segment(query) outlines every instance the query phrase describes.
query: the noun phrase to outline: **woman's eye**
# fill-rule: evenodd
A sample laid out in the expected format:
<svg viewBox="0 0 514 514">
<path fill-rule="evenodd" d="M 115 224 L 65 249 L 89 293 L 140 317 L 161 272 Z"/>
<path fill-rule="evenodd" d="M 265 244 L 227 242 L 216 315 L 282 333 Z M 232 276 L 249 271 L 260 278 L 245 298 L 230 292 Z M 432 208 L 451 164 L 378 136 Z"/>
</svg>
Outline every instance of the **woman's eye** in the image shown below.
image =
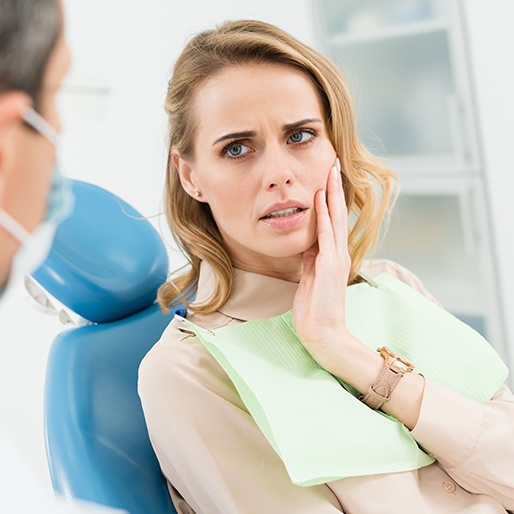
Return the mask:
<svg viewBox="0 0 514 514">
<path fill-rule="evenodd" d="M 250 148 L 242 143 L 232 143 L 224 147 L 223 154 L 232 158 L 241 157 L 249 152 L 250 152 Z"/>
<path fill-rule="evenodd" d="M 315 135 L 313 131 L 307 130 L 299 130 L 295 132 L 289 137 L 289 138 L 288 142 L 295 143 L 305 143 L 312 139 Z"/>
</svg>

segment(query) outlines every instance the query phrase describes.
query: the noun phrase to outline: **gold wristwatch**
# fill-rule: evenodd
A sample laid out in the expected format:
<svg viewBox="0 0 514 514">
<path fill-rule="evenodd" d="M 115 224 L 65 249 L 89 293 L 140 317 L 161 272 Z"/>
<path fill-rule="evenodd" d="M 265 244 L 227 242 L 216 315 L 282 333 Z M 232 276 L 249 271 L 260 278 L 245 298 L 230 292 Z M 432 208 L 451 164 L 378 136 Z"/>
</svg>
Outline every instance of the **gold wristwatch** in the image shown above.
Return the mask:
<svg viewBox="0 0 514 514">
<path fill-rule="evenodd" d="M 377 410 L 381 408 L 383 404 L 389 400 L 392 392 L 405 373 L 412 372 L 415 367 L 411 364 L 393 353 L 385 347 L 379 347 L 377 350 L 384 360 L 384 365 L 375 382 L 371 385 L 366 394 L 361 396 L 359 399 L 372 409 Z"/>
</svg>

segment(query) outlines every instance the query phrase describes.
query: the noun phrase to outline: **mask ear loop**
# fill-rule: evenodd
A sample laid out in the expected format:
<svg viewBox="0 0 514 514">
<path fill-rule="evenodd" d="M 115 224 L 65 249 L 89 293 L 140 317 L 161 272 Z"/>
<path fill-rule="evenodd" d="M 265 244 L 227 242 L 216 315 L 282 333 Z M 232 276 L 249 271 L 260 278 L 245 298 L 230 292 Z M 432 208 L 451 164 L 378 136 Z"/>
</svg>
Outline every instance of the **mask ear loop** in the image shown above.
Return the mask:
<svg viewBox="0 0 514 514">
<path fill-rule="evenodd" d="M 38 113 L 31 107 L 29 107 L 23 111 L 22 115 L 22 119 L 31 127 L 38 132 L 44 137 L 55 147 L 57 147 L 58 141 L 58 134 L 54 127 L 47 121 Z"/>
<path fill-rule="evenodd" d="M 26 242 L 31 236 L 29 232 L 17 221 L 12 217 L 4 210 L 0 210 L 0 226 L 2 226 L 17 240 L 22 244 L 26 243 Z"/>
</svg>

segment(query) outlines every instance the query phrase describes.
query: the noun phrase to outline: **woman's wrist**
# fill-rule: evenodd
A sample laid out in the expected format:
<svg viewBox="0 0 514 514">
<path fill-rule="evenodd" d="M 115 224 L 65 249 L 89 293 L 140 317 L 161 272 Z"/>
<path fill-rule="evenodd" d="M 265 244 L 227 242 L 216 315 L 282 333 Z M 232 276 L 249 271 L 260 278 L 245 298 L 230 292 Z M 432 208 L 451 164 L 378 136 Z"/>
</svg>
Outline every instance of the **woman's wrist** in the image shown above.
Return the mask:
<svg viewBox="0 0 514 514">
<path fill-rule="evenodd" d="M 326 344 L 325 346 L 327 354 L 324 357 L 325 363 L 320 363 L 326 370 L 362 393 L 368 389 L 380 372 L 384 360 L 375 352 L 371 350 L 358 340 L 354 335 L 347 331 L 344 335 L 339 335 L 338 341 Z"/>
<path fill-rule="evenodd" d="M 331 350 L 325 357 L 325 364 L 320 363 L 325 369 L 364 395 L 368 392 L 370 387 L 374 384 L 384 367 L 384 358 L 378 353 L 368 348 L 349 332 L 343 339 L 344 343 L 328 345 Z M 400 421 L 410 430 L 414 428 L 419 417 L 424 387 L 424 377 L 412 371 L 403 375 L 392 392 L 389 400 L 382 404 L 381 410 L 391 415 Z"/>
</svg>

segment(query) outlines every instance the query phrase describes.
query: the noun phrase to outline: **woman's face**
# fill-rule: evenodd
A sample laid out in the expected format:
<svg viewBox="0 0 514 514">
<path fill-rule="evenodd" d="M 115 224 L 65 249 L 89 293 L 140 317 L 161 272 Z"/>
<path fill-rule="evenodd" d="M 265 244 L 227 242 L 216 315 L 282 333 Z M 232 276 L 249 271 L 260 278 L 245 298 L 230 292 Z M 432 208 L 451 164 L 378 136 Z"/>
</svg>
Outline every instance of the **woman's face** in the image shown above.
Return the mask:
<svg viewBox="0 0 514 514">
<path fill-rule="evenodd" d="M 197 124 L 194 146 L 194 156 L 191 160 L 174 157 L 185 190 L 192 196 L 198 191 L 197 201 L 208 203 L 221 234 L 236 267 L 292 280 L 299 278 L 303 253 L 317 241 L 314 196 L 318 190 L 325 189 L 329 171 L 337 156 L 328 135 L 323 108 L 315 87 L 308 76 L 292 67 L 274 64 L 253 63 L 226 68 L 205 83 L 197 92 L 194 113 Z"/>
</svg>

